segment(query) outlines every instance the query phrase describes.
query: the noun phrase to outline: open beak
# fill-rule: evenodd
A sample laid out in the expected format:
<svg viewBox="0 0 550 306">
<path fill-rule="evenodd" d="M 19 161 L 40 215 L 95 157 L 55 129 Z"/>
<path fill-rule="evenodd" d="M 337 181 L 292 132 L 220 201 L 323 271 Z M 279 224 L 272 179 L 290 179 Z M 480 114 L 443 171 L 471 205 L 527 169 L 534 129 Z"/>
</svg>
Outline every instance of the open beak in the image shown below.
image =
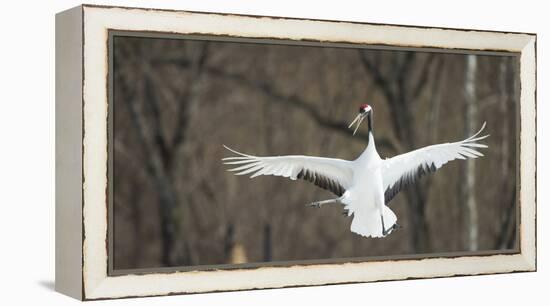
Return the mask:
<svg viewBox="0 0 550 306">
<path fill-rule="evenodd" d="M 359 113 L 351 123 L 348 127 L 348 128 L 352 128 L 352 127 L 357 121 L 357 124 L 354 130 L 353 135 L 355 135 L 358 129 L 365 117 L 366 113 L 366 112 L 362 113 Z"/>
</svg>

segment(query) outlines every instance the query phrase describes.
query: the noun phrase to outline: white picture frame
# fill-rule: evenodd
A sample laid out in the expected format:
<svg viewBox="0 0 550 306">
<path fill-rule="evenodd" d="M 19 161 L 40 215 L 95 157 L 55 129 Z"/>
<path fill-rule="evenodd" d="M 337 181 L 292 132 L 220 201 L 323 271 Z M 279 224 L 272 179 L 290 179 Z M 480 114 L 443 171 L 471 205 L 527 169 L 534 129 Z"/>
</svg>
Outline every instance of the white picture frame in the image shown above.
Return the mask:
<svg viewBox="0 0 550 306">
<path fill-rule="evenodd" d="M 532 271 L 536 269 L 536 34 L 512 33 L 329 21 L 205 13 L 178 11 L 83 5 L 60 13 L 56 17 L 56 290 L 78 299 L 84 300 L 269 288 L 274 288 L 377 281 Z M 110 30 L 180 34 L 233 36 L 248 39 L 281 39 L 298 42 L 309 41 L 360 44 L 383 47 L 402 47 L 424 49 L 449 49 L 476 52 L 496 51 L 515 52 L 520 55 L 520 128 L 519 249 L 518 253 L 359 262 L 333 263 L 206 271 L 109 275 L 108 270 L 108 146 L 108 120 L 109 34 Z"/>
</svg>

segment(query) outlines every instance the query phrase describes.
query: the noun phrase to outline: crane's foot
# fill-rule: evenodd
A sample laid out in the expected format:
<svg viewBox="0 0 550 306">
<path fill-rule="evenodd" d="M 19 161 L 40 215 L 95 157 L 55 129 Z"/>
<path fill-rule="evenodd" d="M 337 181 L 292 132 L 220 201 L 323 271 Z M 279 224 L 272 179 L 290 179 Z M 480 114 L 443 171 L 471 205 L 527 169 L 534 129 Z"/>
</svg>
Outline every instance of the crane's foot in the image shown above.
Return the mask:
<svg viewBox="0 0 550 306">
<path fill-rule="evenodd" d="M 389 228 L 387 230 L 383 228 L 383 236 L 385 236 L 393 232 L 394 231 L 399 229 L 403 227 L 397 223 L 396 223 Z"/>
<path fill-rule="evenodd" d="M 311 202 L 313 203 L 306 204 L 306 206 L 311 207 L 319 208 L 323 205 L 318 202 Z"/>
</svg>

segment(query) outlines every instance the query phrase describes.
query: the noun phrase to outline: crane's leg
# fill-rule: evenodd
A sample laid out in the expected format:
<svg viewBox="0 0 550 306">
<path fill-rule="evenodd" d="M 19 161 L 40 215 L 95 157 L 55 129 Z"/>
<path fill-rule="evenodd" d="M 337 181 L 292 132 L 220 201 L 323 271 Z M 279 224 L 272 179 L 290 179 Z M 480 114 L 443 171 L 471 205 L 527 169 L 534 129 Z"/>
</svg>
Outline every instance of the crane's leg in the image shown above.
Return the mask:
<svg viewBox="0 0 550 306">
<path fill-rule="evenodd" d="M 331 203 L 336 203 L 340 202 L 340 198 L 333 198 L 335 199 L 330 199 L 326 200 L 313 202 L 308 204 L 306 204 L 306 206 L 319 208 L 323 205 Z"/>
<path fill-rule="evenodd" d="M 380 215 L 381 219 L 382 229 L 382 231 L 383 236 L 386 236 L 389 232 L 389 231 L 385 229 L 384 221 L 382 212 Z"/>
<path fill-rule="evenodd" d="M 385 236 L 392 232 L 393 231 L 401 228 L 402 226 L 397 223 L 397 222 L 388 229 L 385 228 L 383 216 L 381 213 L 381 220 L 383 232 L 383 236 Z"/>
</svg>

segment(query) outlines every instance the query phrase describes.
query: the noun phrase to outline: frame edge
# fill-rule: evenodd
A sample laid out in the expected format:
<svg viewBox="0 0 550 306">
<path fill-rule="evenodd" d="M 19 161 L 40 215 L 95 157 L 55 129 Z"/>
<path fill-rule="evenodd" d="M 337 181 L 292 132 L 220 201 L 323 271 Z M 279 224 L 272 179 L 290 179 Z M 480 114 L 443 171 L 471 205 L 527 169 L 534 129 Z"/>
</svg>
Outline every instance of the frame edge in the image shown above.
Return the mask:
<svg viewBox="0 0 550 306">
<path fill-rule="evenodd" d="M 537 199 L 536 195 L 537 187 L 537 100 L 536 96 L 537 86 L 537 55 L 536 51 L 537 39 L 537 35 L 531 35 L 529 40 L 522 49 L 520 59 L 520 118 L 520 141 L 520 175 L 521 179 L 520 192 L 520 247 L 521 253 L 528 267 L 526 271 L 537 271 Z M 525 120 L 525 118 L 533 118 L 533 120 Z"/>
<path fill-rule="evenodd" d="M 82 23 L 82 6 L 78 6 L 59 13 L 55 15 L 55 113 L 56 117 L 55 130 L 55 264 L 55 291 L 80 300 L 84 299 L 82 272 L 82 179 L 82 86 L 83 76 L 82 53 L 83 38 Z"/>
</svg>

